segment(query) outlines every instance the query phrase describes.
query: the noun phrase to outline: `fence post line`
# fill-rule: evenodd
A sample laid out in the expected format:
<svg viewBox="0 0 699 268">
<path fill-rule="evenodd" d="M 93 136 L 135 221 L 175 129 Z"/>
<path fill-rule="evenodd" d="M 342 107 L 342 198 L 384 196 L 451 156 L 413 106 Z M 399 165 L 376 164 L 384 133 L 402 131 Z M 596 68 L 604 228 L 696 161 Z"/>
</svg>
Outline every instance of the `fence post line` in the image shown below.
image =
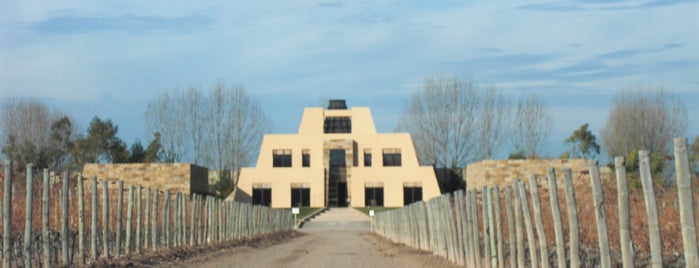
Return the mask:
<svg viewBox="0 0 699 268">
<path fill-rule="evenodd" d="M 483 230 L 482 235 L 483 233 L 484 249 L 484 256 L 483 263 L 484 267 L 490 267 L 491 258 L 490 245 L 490 238 L 489 240 L 490 231 L 488 230 L 489 226 L 488 215 L 488 211 L 489 207 L 487 203 L 489 199 L 487 193 L 489 192 L 487 186 L 483 186 L 481 193 L 481 206 L 483 226 Z"/>
<path fill-rule="evenodd" d="M 42 199 L 43 203 L 42 218 L 43 239 L 44 257 L 44 267 L 51 267 L 51 263 L 50 228 L 49 224 L 50 220 L 49 218 L 50 206 L 50 174 L 49 169 L 44 169 L 43 174 L 43 194 Z M 79 244 L 80 248 L 82 248 L 83 244 Z M 83 189 L 79 188 L 78 190 L 80 191 Z M 84 255 L 80 255 L 81 257 Z"/>
<path fill-rule="evenodd" d="M 170 193 L 169 189 L 165 189 L 164 204 L 164 208 L 163 206 L 164 211 L 163 215 L 162 224 L 164 224 L 164 230 L 165 248 L 169 248 L 170 246 L 170 215 L 171 211 L 170 206 Z"/>
<path fill-rule="evenodd" d="M 133 209 L 134 197 L 134 186 L 130 184 L 129 188 L 128 199 L 127 213 L 126 232 L 125 247 L 124 245 L 125 250 L 125 254 L 128 255 L 131 253 L 132 226 Z"/>
<path fill-rule="evenodd" d="M 520 196 L 521 205 L 525 224 L 531 262 L 531 267 L 537 267 L 538 259 L 537 254 L 536 241 L 533 224 L 531 218 L 531 213 L 529 207 L 528 200 L 524 183 L 517 181 L 518 192 Z"/>
<path fill-rule="evenodd" d="M 117 216 L 117 225 L 115 229 L 116 233 L 116 256 L 119 257 L 121 256 L 121 246 L 122 244 L 121 237 L 123 222 L 123 193 L 124 185 L 123 180 L 119 180 L 118 183 Z"/>
<path fill-rule="evenodd" d="M 548 242 L 546 234 L 544 228 L 541 205 L 538 190 L 537 176 L 534 174 L 529 174 L 530 193 L 532 201 L 532 206 L 534 214 L 535 225 L 539 244 L 540 260 L 540 266 L 544 268 L 548 268 L 549 266 L 547 242 Z"/>
<path fill-rule="evenodd" d="M 136 230 L 135 247 L 135 251 L 137 254 L 141 254 L 141 239 L 142 217 L 142 188 L 139 184 L 137 187 L 136 214 L 137 212 L 136 221 Z"/>
<path fill-rule="evenodd" d="M 593 205 L 597 226 L 597 231 L 601 262 L 601 268 L 611 267 L 611 261 L 606 220 L 606 214 L 604 206 L 604 198 L 602 192 L 598 165 L 596 160 L 588 160 L 589 168 L 589 173 L 591 181 L 593 200 Z"/>
<path fill-rule="evenodd" d="M 649 241 L 651 253 L 651 267 L 662 267 L 662 253 L 661 242 L 658 219 L 658 213 L 651 175 L 650 170 L 649 152 L 645 150 L 641 150 L 638 152 L 639 156 L 639 164 L 642 186 L 645 197 L 646 213 L 647 213 L 649 233 Z"/>
<path fill-rule="evenodd" d="M 514 214 L 512 206 L 512 194 L 510 190 L 511 189 L 510 185 L 504 188 L 505 202 L 507 217 L 508 227 L 509 253 L 510 267 L 515 268 L 517 263 L 516 262 L 516 244 L 514 220 Z"/>
<path fill-rule="evenodd" d="M 502 219 L 501 217 L 500 196 L 500 190 L 497 185 L 492 189 L 494 202 L 495 222 L 495 227 L 497 242 L 497 249 L 498 267 L 504 267 L 504 259 L 503 236 L 501 223 Z"/>
<path fill-rule="evenodd" d="M 615 157 L 615 166 L 617 187 L 618 195 L 617 194 L 618 202 L 618 206 L 620 237 L 620 245 L 622 256 L 623 267 L 634 267 L 634 254 L 632 246 L 630 223 L 630 215 L 629 194 L 624 157 Z"/>
<path fill-rule="evenodd" d="M 569 227 L 569 247 L 570 267 L 575 268 L 580 267 L 579 244 L 579 224 L 578 219 L 577 204 L 574 187 L 572 180 L 571 168 L 563 168 L 563 174 L 565 185 L 566 202 Z"/>
<path fill-rule="evenodd" d="M 102 255 L 109 259 L 109 221 L 109 199 L 108 184 L 108 180 L 106 179 L 102 181 L 103 187 L 103 244 L 103 251 Z"/>
<path fill-rule="evenodd" d="M 197 201 L 196 199 L 197 206 L 196 211 L 197 209 L 197 215 L 198 219 L 197 228 L 196 233 L 197 231 L 197 245 L 201 245 L 204 241 L 203 237 L 204 233 L 203 231 L 204 225 L 203 219 L 205 208 L 204 210 L 203 197 L 205 197 L 201 195 L 197 195 Z"/>
<path fill-rule="evenodd" d="M 97 177 L 93 175 L 92 180 L 92 191 L 91 220 L 91 259 L 96 261 L 97 257 L 97 223 L 98 203 L 98 199 L 97 190 L 98 192 L 97 183 Z"/>
<path fill-rule="evenodd" d="M 12 192 L 12 162 L 6 159 L 5 164 L 5 171 L 3 213 L 3 250 L 2 254 L 3 260 L 3 267 L 10 268 L 11 260 L 11 250 L 10 250 L 12 243 L 11 233 L 12 233 L 11 223 L 12 211 L 12 196 L 11 198 Z"/>
<path fill-rule="evenodd" d="M 696 229 L 694 217 L 694 205 L 692 189 L 692 181 L 689 167 L 687 147 L 687 138 L 675 138 L 674 142 L 675 165 L 676 171 L 676 181 L 678 192 L 680 219 L 682 227 L 682 232 L 685 260 L 687 267 L 695 267 L 699 266 L 699 254 L 697 251 L 697 246 Z"/>
<path fill-rule="evenodd" d="M 153 192 L 153 203 L 151 219 L 152 226 L 151 227 L 151 240 L 152 244 L 151 249 L 155 252 L 158 248 L 158 242 L 159 242 L 157 222 L 158 203 L 159 195 L 158 197 L 159 191 L 156 187 Z"/>
<path fill-rule="evenodd" d="M 32 192 L 34 176 L 33 171 L 34 165 L 30 163 L 26 165 L 26 188 L 25 211 L 25 221 L 24 246 L 24 261 L 25 267 L 31 268 L 32 252 L 31 242 L 32 234 L 31 226 L 32 222 L 32 200 L 33 200 L 32 196 L 33 190 Z"/>
<path fill-rule="evenodd" d="M 70 265 L 69 242 L 69 237 L 68 228 L 69 220 L 68 216 L 69 210 L 68 211 L 69 185 L 69 174 L 66 170 L 63 173 L 63 186 L 61 206 L 62 206 L 62 229 L 61 233 L 62 245 L 62 260 L 65 265 Z"/>
<path fill-rule="evenodd" d="M 549 193 L 552 215 L 554 226 L 554 231 L 556 247 L 557 267 L 566 267 L 565 244 L 563 234 L 561 215 L 559 202 L 557 180 L 555 171 L 552 167 L 547 168 L 547 173 L 549 189 Z"/>
</svg>

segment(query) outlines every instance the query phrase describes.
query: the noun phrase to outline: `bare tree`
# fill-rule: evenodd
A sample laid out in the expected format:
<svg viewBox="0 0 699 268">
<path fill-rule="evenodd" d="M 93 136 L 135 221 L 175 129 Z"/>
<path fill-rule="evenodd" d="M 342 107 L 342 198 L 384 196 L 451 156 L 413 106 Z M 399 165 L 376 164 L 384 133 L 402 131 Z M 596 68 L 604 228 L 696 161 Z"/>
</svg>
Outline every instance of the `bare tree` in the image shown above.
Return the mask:
<svg viewBox="0 0 699 268">
<path fill-rule="evenodd" d="M 509 97 L 502 93 L 496 87 L 492 86 L 485 89 L 481 97 L 480 111 L 478 121 L 478 150 L 480 159 L 492 159 L 501 147 L 505 141 L 505 134 L 508 130 L 511 118 L 512 106 Z"/>
<path fill-rule="evenodd" d="M 539 151 L 548 138 L 552 129 L 552 116 L 542 97 L 537 94 L 532 94 L 518 101 L 515 117 L 514 127 L 514 143 L 515 147 L 525 152 L 528 158 L 534 158 L 539 155 Z"/>
<path fill-rule="evenodd" d="M 687 128 L 687 108 L 683 100 L 673 94 L 666 92 L 662 88 L 654 89 L 643 86 L 639 86 L 634 89 L 627 89 L 619 91 L 613 99 L 605 126 L 600 133 L 605 152 L 611 157 L 618 156 L 627 156 L 637 150 L 646 150 L 663 155 L 668 154 L 673 138 L 683 135 Z"/>
<path fill-rule="evenodd" d="M 168 92 L 164 92 L 152 99 L 145 114 L 145 119 L 150 133 L 160 133 L 160 142 L 167 158 L 176 161 L 188 161 L 221 171 L 227 175 L 236 174 L 239 169 L 252 163 L 259 147 L 263 135 L 270 130 L 270 122 L 257 102 L 249 96 L 241 86 L 228 87 L 220 81 L 209 92 L 203 92 L 200 86 L 190 85 L 184 92 L 177 89 Z M 235 183 L 238 177 L 230 177 L 231 183 Z"/>
<path fill-rule="evenodd" d="M 70 117 L 61 112 L 51 110 L 43 103 L 34 99 L 10 98 L 3 101 L 0 111 L 2 152 L 9 159 L 16 161 L 20 167 L 28 163 L 34 163 L 36 167 L 40 168 L 44 167 L 63 168 L 67 160 L 68 150 L 76 129 Z"/>
<path fill-rule="evenodd" d="M 160 141 L 163 147 L 164 156 L 165 162 L 179 162 L 185 154 L 185 145 L 187 132 L 186 129 L 186 119 L 183 107 L 184 100 L 181 98 L 182 92 L 176 88 L 172 92 L 164 91 L 154 98 L 149 101 L 145 114 L 146 129 L 148 129 L 151 134 L 160 133 Z"/>
<path fill-rule="evenodd" d="M 476 134 L 479 99 L 471 78 L 453 77 L 430 77 L 426 79 L 420 90 L 414 93 L 399 120 L 398 130 L 411 133 L 421 163 L 450 168 L 462 167 L 477 157 L 473 138 Z"/>
</svg>

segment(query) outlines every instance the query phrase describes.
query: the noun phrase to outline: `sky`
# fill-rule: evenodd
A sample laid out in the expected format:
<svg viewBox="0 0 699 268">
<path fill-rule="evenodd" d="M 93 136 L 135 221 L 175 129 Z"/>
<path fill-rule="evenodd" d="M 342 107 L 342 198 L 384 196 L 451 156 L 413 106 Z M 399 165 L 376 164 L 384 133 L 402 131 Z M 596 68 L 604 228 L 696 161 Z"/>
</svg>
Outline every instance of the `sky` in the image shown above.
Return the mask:
<svg viewBox="0 0 699 268">
<path fill-rule="evenodd" d="M 321 99 L 335 98 L 346 99 L 349 106 L 370 106 L 379 132 L 392 132 L 407 101 L 428 75 L 471 76 L 479 86 L 497 86 L 515 99 L 534 93 L 541 94 L 552 111 L 554 119 L 553 130 L 543 155 L 556 156 L 568 148 L 562 141 L 585 122 L 597 136 L 604 125 L 613 96 L 618 90 L 640 86 L 661 87 L 683 99 L 687 103 L 689 120 L 688 138 L 699 134 L 699 0 L 642 1 L 613 0 L 451 1 L 63 1 L 5 1 L 0 1 L 0 99 L 18 97 L 37 98 L 52 107 L 72 115 L 84 131 L 91 117 L 111 118 L 119 127 L 119 136 L 129 144 L 140 138 L 146 144 L 152 137 L 145 130 L 143 115 L 149 100 L 159 92 L 193 84 L 208 88 L 220 81 L 230 85 L 240 85 L 259 102 L 273 124 L 273 133 L 296 133 L 304 106 L 319 106 Z"/>
</svg>

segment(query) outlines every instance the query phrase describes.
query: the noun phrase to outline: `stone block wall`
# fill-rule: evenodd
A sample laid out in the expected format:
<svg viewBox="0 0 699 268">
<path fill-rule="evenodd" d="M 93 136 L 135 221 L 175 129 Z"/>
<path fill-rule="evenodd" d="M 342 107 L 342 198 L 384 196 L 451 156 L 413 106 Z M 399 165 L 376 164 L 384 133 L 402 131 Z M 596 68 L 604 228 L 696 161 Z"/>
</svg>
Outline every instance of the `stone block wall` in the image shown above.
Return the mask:
<svg viewBox="0 0 699 268">
<path fill-rule="evenodd" d="M 548 184 L 546 174 L 547 168 L 552 167 L 555 169 L 560 188 L 562 177 L 561 169 L 570 167 L 573 180 L 580 179 L 589 179 L 588 174 L 589 173 L 588 162 L 586 159 L 536 159 L 534 160 L 486 160 L 467 166 L 465 173 L 465 177 L 468 189 L 482 189 L 483 185 L 491 187 L 497 185 L 501 187 L 511 185 L 515 179 L 528 183 L 528 179 L 529 174 L 536 174 L 538 183 L 540 187 L 548 188 Z M 609 178 L 612 174 L 612 170 L 604 166 L 600 168 L 600 173 L 602 178 Z"/>
<path fill-rule="evenodd" d="M 82 175 L 85 180 L 91 180 L 92 176 L 97 176 L 98 181 L 106 180 L 110 181 L 110 186 L 120 180 L 124 181 L 125 186 L 134 185 L 149 186 L 161 190 L 169 190 L 172 192 L 182 192 L 188 194 L 194 193 L 201 194 L 209 194 L 209 172 L 207 168 L 187 163 L 139 163 L 135 164 L 85 164 Z"/>
</svg>

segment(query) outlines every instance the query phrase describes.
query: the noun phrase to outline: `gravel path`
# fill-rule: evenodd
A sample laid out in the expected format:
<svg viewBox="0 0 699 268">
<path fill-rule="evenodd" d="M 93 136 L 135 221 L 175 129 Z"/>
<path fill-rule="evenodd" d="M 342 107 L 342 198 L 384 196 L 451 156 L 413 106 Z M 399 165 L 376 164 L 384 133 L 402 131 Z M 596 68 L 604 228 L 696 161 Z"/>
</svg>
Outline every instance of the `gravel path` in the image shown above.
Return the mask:
<svg viewBox="0 0 699 268">
<path fill-rule="evenodd" d="M 445 259 L 434 256 L 428 253 L 394 243 L 370 232 L 369 217 L 353 209 L 334 208 L 320 215 L 311 221 L 305 224 L 301 231 L 303 235 L 275 245 L 256 247 L 240 247 L 201 256 L 179 263 L 166 265 L 166 267 L 324 267 L 338 268 L 343 267 L 458 267 Z"/>
</svg>

